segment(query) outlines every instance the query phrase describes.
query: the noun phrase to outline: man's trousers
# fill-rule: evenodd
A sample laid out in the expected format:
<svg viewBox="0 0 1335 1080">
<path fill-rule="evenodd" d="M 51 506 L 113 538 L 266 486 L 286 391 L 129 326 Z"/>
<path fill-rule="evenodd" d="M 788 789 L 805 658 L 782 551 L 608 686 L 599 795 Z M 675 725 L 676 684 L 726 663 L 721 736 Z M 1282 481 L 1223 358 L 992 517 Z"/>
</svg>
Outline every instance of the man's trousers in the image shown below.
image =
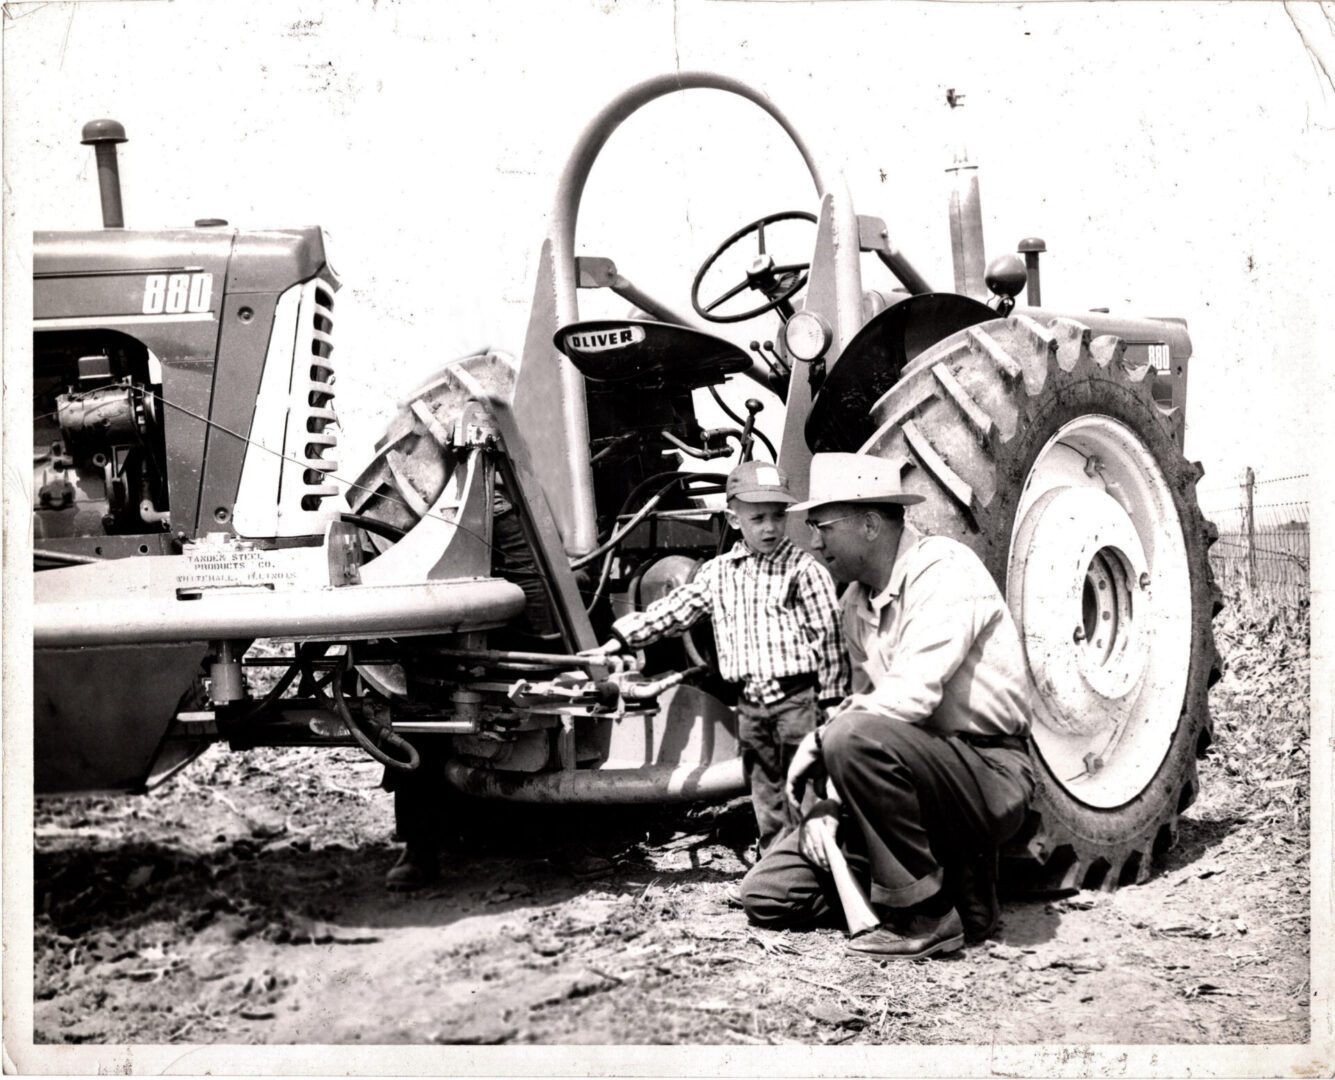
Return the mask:
<svg viewBox="0 0 1335 1080">
<path fill-rule="evenodd" d="M 884 908 L 906 908 L 935 896 L 958 867 L 989 856 L 1022 825 L 1033 790 L 1032 766 L 1025 748 L 975 745 L 958 735 L 946 736 L 925 728 L 869 713 L 853 712 L 837 716 L 823 731 L 823 758 L 830 780 L 843 802 L 838 841 L 855 876 L 867 885 L 872 904 Z M 801 925 L 840 911 L 831 876 L 804 857 L 799 850 L 800 831 L 788 835 L 751 869 L 740 886 L 744 906 L 752 922 L 768 926 Z"/>
</svg>

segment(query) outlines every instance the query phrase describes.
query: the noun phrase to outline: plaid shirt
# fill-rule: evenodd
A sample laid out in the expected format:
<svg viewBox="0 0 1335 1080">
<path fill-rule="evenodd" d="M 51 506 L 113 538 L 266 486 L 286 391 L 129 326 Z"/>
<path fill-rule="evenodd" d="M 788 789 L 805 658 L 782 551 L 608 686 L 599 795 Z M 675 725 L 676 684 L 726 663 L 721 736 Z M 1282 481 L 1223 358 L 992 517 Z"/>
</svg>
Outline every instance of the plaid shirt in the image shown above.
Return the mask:
<svg viewBox="0 0 1335 1080">
<path fill-rule="evenodd" d="M 712 616 L 721 677 L 743 684 L 747 696 L 765 706 L 785 697 L 776 679 L 812 673 L 816 677 L 819 699 L 838 701 L 848 692 L 850 679 L 834 585 L 826 569 L 809 554 L 783 539 L 770 555 L 755 554 L 740 540 L 731 550 L 703 564 L 694 579 L 651 604 L 646 610 L 617 619 L 612 632 L 626 645 L 634 649 L 687 629 L 707 613 Z"/>
</svg>

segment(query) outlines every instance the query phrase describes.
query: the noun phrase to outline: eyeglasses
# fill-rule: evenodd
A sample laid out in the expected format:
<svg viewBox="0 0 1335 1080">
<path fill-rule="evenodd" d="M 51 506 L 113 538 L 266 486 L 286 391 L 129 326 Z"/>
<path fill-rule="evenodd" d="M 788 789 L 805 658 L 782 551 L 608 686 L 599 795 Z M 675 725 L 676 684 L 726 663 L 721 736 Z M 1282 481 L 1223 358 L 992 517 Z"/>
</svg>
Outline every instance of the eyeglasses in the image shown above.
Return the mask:
<svg viewBox="0 0 1335 1080">
<path fill-rule="evenodd" d="M 812 542 L 823 541 L 823 530 L 839 522 L 861 516 L 859 513 L 853 513 L 825 521 L 815 522 L 808 520 L 806 523 L 810 532 Z"/>
</svg>

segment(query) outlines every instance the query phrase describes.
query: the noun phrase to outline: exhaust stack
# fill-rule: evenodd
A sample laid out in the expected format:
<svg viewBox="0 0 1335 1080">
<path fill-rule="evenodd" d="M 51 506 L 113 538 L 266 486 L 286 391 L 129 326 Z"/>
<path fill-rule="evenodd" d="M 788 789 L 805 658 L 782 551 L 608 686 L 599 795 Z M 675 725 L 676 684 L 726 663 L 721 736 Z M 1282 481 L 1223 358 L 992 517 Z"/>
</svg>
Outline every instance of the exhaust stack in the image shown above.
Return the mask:
<svg viewBox="0 0 1335 1080">
<path fill-rule="evenodd" d="M 119 122 L 108 119 L 99 119 L 85 124 L 82 130 L 82 144 L 95 147 L 104 228 L 123 228 L 124 224 L 116 145 L 128 141 L 123 127 Z"/>
<path fill-rule="evenodd" d="M 969 158 L 962 115 L 954 118 L 958 138 L 953 163 L 946 171 L 953 177 L 950 204 L 950 228 L 956 292 L 984 302 L 989 294 L 984 280 L 985 262 L 978 168 Z M 951 87 L 945 96 L 953 114 L 963 106 L 964 94 Z"/>
<path fill-rule="evenodd" d="M 1021 240 L 1017 246 L 1017 251 L 1024 256 L 1027 275 L 1027 304 L 1032 307 L 1041 307 L 1041 296 L 1039 270 L 1039 255 L 1047 250 L 1042 238 L 1032 237 Z"/>
</svg>

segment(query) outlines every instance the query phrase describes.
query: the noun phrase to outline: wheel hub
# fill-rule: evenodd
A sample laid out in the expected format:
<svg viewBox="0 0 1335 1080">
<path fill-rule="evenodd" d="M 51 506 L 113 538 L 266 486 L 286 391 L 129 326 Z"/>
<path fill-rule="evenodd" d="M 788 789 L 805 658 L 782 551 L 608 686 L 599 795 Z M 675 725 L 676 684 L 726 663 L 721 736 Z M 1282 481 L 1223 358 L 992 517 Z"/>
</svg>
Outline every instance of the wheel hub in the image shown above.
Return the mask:
<svg viewBox="0 0 1335 1080">
<path fill-rule="evenodd" d="M 1039 751 L 1069 794 L 1093 806 L 1112 807 L 1134 798 L 1153 778 L 1165 756 L 1181 714 L 1190 656 L 1190 580 L 1180 519 L 1164 474 L 1146 446 L 1132 430 L 1111 417 L 1087 414 L 1062 427 L 1035 458 L 1017 511 L 1008 570 L 1008 601 L 1020 632 L 1036 690 L 1034 738 Z"/>
<path fill-rule="evenodd" d="M 1143 681 L 1149 643 L 1138 622 L 1130 584 L 1148 571 L 1143 548 L 1124 510 L 1104 492 L 1084 487 L 1067 487 L 1046 492 L 1026 516 L 1019 535 L 1012 589 L 1021 593 L 1021 615 L 1026 651 L 1035 681 L 1048 704 L 1047 721 L 1066 733 L 1090 736 L 1114 730 L 1123 700 Z"/>
</svg>

